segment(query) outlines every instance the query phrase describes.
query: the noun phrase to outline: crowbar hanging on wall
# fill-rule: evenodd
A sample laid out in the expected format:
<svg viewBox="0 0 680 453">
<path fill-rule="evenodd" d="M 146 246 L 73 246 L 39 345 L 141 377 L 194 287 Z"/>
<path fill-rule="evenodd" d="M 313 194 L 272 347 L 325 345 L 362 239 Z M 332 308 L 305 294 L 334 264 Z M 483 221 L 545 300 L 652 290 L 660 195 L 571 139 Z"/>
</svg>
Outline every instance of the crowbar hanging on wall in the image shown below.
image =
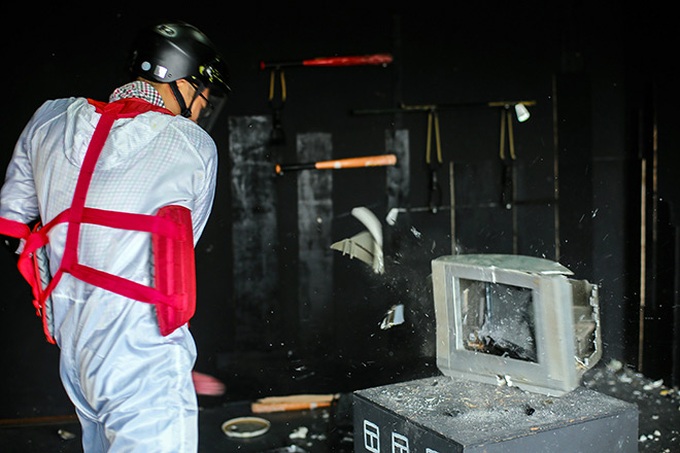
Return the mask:
<svg viewBox="0 0 680 453">
<path fill-rule="evenodd" d="M 439 127 L 439 120 L 436 108 L 431 108 L 428 112 L 427 141 L 426 144 L 426 163 L 430 172 L 429 197 L 429 208 L 432 213 L 437 213 L 438 209 L 442 202 L 442 190 L 438 178 L 437 170 L 443 164 Z M 431 138 L 434 131 L 436 146 L 436 161 L 433 162 L 431 156 Z"/>
<path fill-rule="evenodd" d="M 501 109 L 501 120 L 499 156 L 503 165 L 501 204 L 508 209 L 512 209 L 515 200 L 514 191 L 514 168 L 513 164 L 516 157 L 514 143 L 514 138 L 512 122 L 512 114 L 508 107 Z M 509 151 L 509 159 L 506 159 L 505 151 L 506 137 L 506 131 Z"/>
<path fill-rule="evenodd" d="M 429 172 L 429 186 L 428 207 L 431 213 L 436 214 L 440 207 L 443 200 L 443 195 L 438 176 L 438 170 L 443 163 L 439 124 L 438 109 L 436 105 L 422 105 L 406 106 L 402 105 L 403 110 L 427 111 L 427 132 L 425 158 L 425 162 Z M 436 160 L 432 160 L 432 136 L 434 135 L 436 150 Z"/>
<path fill-rule="evenodd" d="M 497 101 L 487 103 L 491 107 L 496 107 L 500 108 L 500 133 L 499 156 L 503 164 L 502 188 L 501 201 L 502 205 L 511 210 L 516 200 L 514 160 L 516 160 L 515 145 L 513 127 L 513 116 L 511 108 L 514 108 L 518 121 L 523 122 L 527 120 L 530 116 L 526 106 L 532 106 L 537 103 L 534 101 Z M 509 157 L 506 156 L 505 149 L 506 141 L 508 145 Z"/>
<path fill-rule="evenodd" d="M 505 104 L 501 109 L 499 156 L 503 166 L 502 177 L 501 205 L 508 209 L 512 209 L 512 235 L 513 253 L 518 253 L 518 248 L 517 213 L 515 208 L 516 198 L 516 176 L 514 162 L 516 158 L 514 142 L 513 124 L 512 113 L 510 109 L 510 105 Z M 509 159 L 505 155 L 506 133 L 509 151 Z"/>
<path fill-rule="evenodd" d="M 352 110 L 352 114 L 358 115 L 389 114 L 404 112 L 417 112 L 428 111 L 428 148 L 430 145 L 430 134 L 429 125 L 434 123 L 438 140 L 438 123 L 437 112 L 444 110 L 477 107 L 492 107 L 501 109 L 501 128 L 500 157 L 503 162 L 508 164 L 505 154 L 506 129 L 509 137 L 509 144 L 510 160 L 516 159 L 514 143 L 514 137 L 512 127 L 512 115 L 510 109 L 513 106 L 520 122 L 526 121 L 530 116 L 526 107 L 536 105 L 536 101 L 532 100 L 513 100 L 509 101 L 468 102 L 441 104 L 419 105 L 407 105 L 402 103 L 399 108 L 383 109 L 360 109 Z M 503 190 L 502 201 L 508 208 L 512 191 Z M 431 180 L 437 177 L 436 173 L 431 173 Z M 512 182 L 512 176 L 506 180 L 508 184 Z M 436 194 L 436 189 L 431 191 L 431 195 Z M 428 166 L 431 164 L 431 160 L 427 160 Z M 427 155 L 429 158 L 429 149 Z"/>
<path fill-rule="evenodd" d="M 287 94 L 286 89 L 285 75 L 283 70 L 279 68 L 274 68 L 270 73 L 270 78 L 268 102 L 271 110 L 272 110 L 272 129 L 270 135 L 270 143 L 274 145 L 281 145 L 285 144 L 285 134 L 282 126 L 282 122 L 281 118 L 282 114 L 282 110 L 285 104 Z M 280 84 L 280 97 L 277 103 L 274 98 L 276 90 L 277 73 Z"/>
</svg>

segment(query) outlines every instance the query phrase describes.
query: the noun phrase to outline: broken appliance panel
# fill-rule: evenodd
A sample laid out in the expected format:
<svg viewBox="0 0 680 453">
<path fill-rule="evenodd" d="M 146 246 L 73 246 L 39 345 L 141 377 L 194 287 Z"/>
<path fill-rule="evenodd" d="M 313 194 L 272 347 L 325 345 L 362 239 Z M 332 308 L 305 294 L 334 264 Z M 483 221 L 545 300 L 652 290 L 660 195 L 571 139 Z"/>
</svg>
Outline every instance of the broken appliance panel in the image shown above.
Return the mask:
<svg viewBox="0 0 680 453">
<path fill-rule="evenodd" d="M 528 256 L 483 254 L 443 256 L 432 261 L 437 346 L 437 366 L 446 375 L 489 383 L 515 385 L 530 391 L 559 396 L 577 387 L 584 372 L 595 364 L 601 356 L 599 313 L 597 287 L 584 280 L 576 280 L 566 277 L 572 274 L 570 270 L 556 262 Z"/>
</svg>

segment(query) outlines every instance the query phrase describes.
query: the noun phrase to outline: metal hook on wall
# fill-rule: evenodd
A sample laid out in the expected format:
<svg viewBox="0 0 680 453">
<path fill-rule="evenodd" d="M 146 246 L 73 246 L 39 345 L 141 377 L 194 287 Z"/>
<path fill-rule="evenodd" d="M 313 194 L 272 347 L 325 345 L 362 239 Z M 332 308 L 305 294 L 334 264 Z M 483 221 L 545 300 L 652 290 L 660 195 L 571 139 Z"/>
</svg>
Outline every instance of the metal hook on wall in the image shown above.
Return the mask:
<svg viewBox="0 0 680 453">
<path fill-rule="evenodd" d="M 285 135 L 282 124 L 282 110 L 285 104 L 287 94 L 286 89 L 285 75 L 283 70 L 278 67 L 271 70 L 270 75 L 269 91 L 268 102 L 272 111 L 272 129 L 270 135 L 270 143 L 274 145 L 281 145 L 285 144 Z M 277 74 L 280 85 L 280 97 L 276 103 L 274 99 L 276 90 Z"/>
<path fill-rule="evenodd" d="M 393 59 L 392 55 L 387 53 L 382 53 L 378 54 L 374 54 L 354 56 L 344 56 L 322 57 L 307 59 L 290 61 L 260 62 L 260 70 L 271 68 L 270 74 L 269 93 L 268 101 L 272 112 L 272 130 L 270 136 L 270 144 L 281 145 L 285 143 L 285 136 L 282 124 L 282 110 L 286 100 L 286 86 L 285 75 L 283 69 L 285 67 L 327 67 L 350 66 L 371 65 L 384 67 L 390 64 Z M 281 89 L 279 101 L 275 103 L 275 98 L 277 75 Z"/>
<path fill-rule="evenodd" d="M 442 191 L 437 172 L 443 161 L 442 156 L 438 113 L 435 107 L 433 106 L 428 110 L 427 129 L 426 156 L 426 163 L 430 171 L 429 200 L 429 208 L 432 213 L 436 213 L 442 202 Z M 436 162 L 433 162 L 431 156 L 431 145 L 433 132 L 434 133 L 436 146 Z"/>
</svg>

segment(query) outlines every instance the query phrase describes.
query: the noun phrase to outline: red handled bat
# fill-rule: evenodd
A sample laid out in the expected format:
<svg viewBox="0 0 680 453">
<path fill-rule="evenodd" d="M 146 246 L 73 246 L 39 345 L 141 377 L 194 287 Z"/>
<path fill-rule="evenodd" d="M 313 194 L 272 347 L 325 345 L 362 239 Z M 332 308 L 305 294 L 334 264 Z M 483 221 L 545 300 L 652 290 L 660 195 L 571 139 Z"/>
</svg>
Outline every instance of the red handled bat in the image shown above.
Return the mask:
<svg viewBox="0 0 680 453">
<path fill-rule="evenodd" d="M 310 169 L 315 169 L 319 170 L 328 169 L 337 169 L 354 168 L 395 165 L 397 161 L 396 154 L 381 155 L 357 157 L 322 161 L 306 163 L 286 164 L 276 164 L 275 168 L 276 174 L 281 174 L 285 171 L 294 171 Z"/>
<path fill-rule="evenodd" d="M 381 53 L 383 54 L 375 54 L 359 56 L 324 57 L 315 58 L 297 61 L 283 62 L 260 62 L 260 69 L 275 68 L 298 66 L 348 66 L 371 65 L 388 65 L 394 60 L 391 54 Z"/>
</svg>

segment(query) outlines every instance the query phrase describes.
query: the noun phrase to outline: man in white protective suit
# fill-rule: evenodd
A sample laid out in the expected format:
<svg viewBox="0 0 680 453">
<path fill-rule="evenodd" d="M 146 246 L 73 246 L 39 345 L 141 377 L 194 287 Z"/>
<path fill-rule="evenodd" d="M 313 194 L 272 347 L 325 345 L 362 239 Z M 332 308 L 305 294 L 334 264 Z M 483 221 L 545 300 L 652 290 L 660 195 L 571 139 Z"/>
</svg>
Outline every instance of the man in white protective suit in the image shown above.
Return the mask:
<svg viewBox="0 0 680 453">
<path fill-rule="evenodd" d="M 198 403 L 192 374 L 197 348 L 187 325 L 196 308 L 194 250 L 209 217 L 216 187 L 217 153 L 215 142 L 203 126 L 214 95 L 228 93 L 226 62 L 210 40 L 198 29 L 181 21 L 157 23 L 141 31 L 135 41 L 130 63 L 135 80 L 114 90 L 107 102 L 75 97 L 46 101 L 34 114 L 19 137 L 0 194 L 0 233 L 16 241 L 19 271 L 32 287 L 35 308 L 42 319 L 47 340 L 59 346 L 61 382 L 74 405 L 82 427 L 84 452 L 196 452 L 198 447 Z"/>
</svg>

